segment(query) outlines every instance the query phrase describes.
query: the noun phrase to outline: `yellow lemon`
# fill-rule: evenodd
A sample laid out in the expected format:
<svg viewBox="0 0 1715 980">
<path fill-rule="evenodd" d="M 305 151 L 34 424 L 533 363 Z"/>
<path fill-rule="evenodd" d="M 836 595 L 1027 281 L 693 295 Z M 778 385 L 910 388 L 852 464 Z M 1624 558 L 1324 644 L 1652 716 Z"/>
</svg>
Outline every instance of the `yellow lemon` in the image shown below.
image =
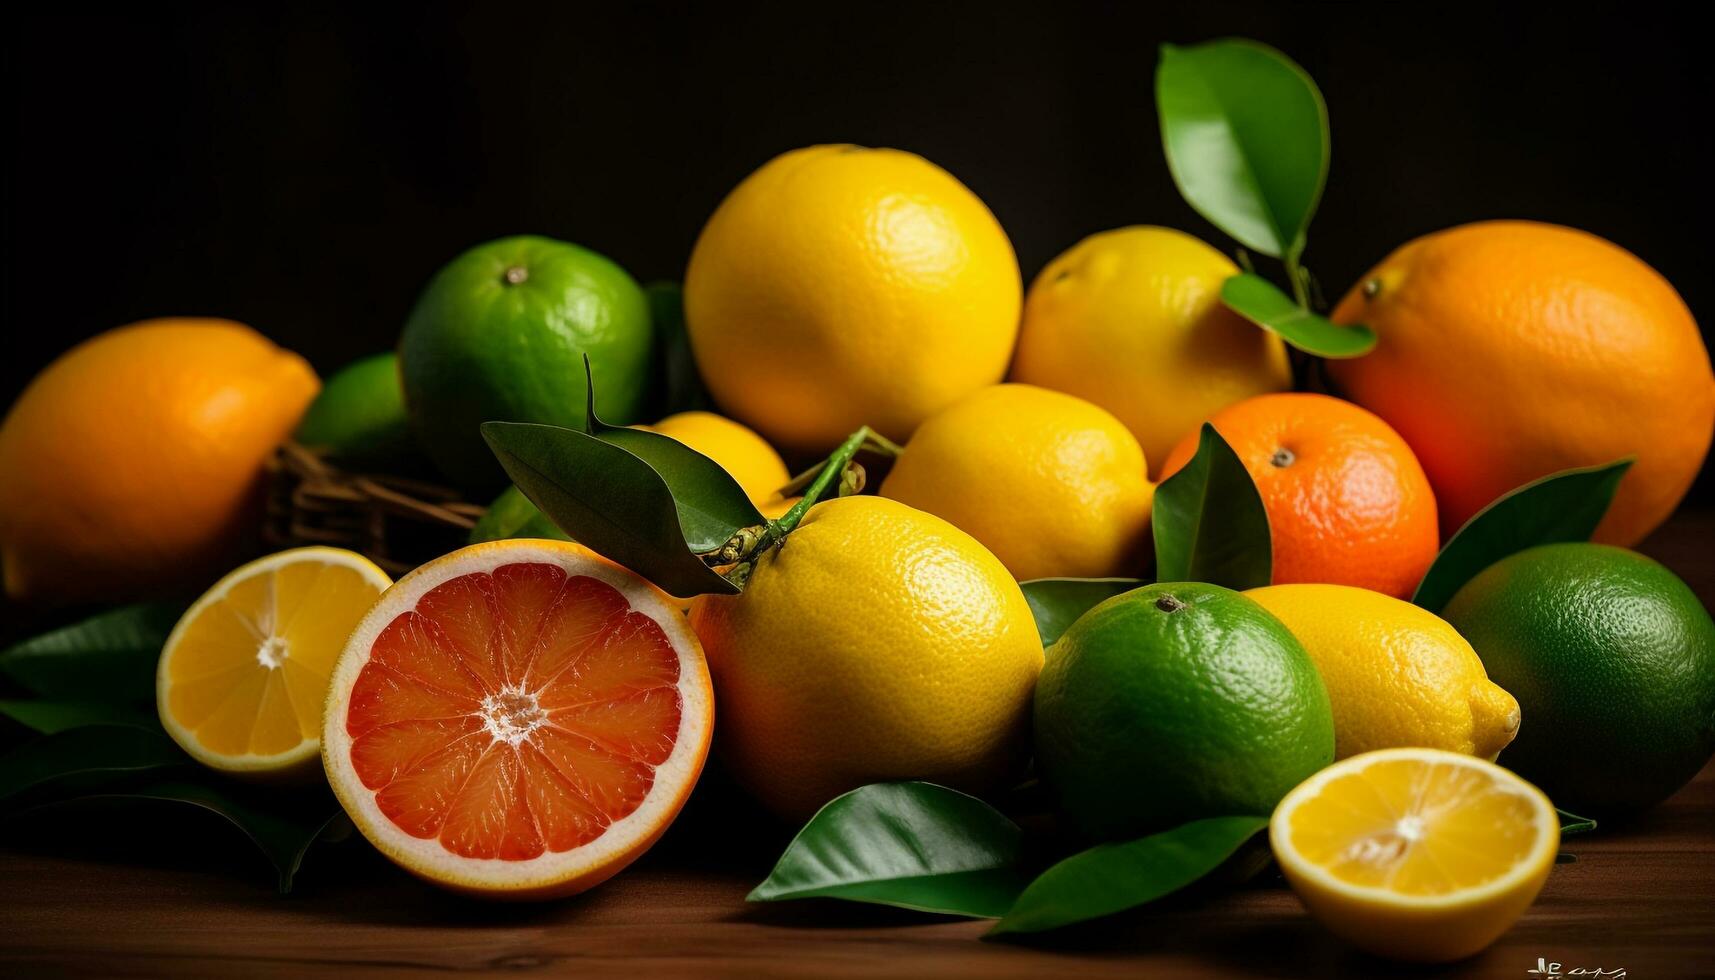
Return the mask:
<svg viewBox="0 0 1715 980">
<path fill-rule="evenodd" d="M 897 442 L 906 439 L 921 421 L 970 391 L 1001 380 L 1013 351 L 1022 299 L 1020 271 L 1008 238 L 988 208 L 952 175 L 913 153 L 853 146 L 812 146 L 778 156 L 740 183 L 716 209 L 695 244 L 686 275 L 684 296 L 688 335 L 701 375 L 722 410 L 789 450 L 826 450 L 864 423 Z"/>
<path fill-rule="evenodd" d="M 1558 817 L 1549 800 L 1535 787 L 1497 765 L 1465 755 L 1423 748 L 1400 748 L 1364 753 L 1334 764 L 1302 783 L 1280 802 L 1270 822 L 1270 842 L 1284 875 L 1309 910 L 1330 930 L 1363 949 L 1390 958 L 1434 962 L 1456 960 L 1480 952 L 1513 925 L 1537 896 L 1553 865 L 1559 839 Z"/>
<path fill-rule="evenodd" d="M 332 669 L 353 629 L 391 583 L 387 575 L 363 556 L 339 548 L 306 547 L 277 553 L 245 564 L 221 579 L 184 613 L 164 645 L 157 672 L 157 706 L 164 729 L 191 756 L 207 766 L 232 773 L 259 775 L 313 770 L 318 773 L 322 713 Z"/>
<path fill-rule="evenodd" d="M 730 419 L 706 411 L 690 411 L 671 415 L 648 426 L 639 426 L 670 437 L 715 461 L 733 477 L 754 501 L 766 501 L 790 480 L 790 475 L 779 454 L 760 436 L 750 429 Z"/>
<path fill-rule="evenodd" d="M 1219 302 L 1221 283 L 1239 270 L 1227 257 L 1191 235 L 1162 227 L 1132 226 L 1091 235 L 1051 261 L 1033 281 L 1026 299 L 1016 358 L 1009 379 L 1075 394 L 1111 411 L 1132 431 L 1156 472 L 1180 438 L 1222 407 L 1255 395 L 1287 390 L 1292 382 L 1287 353 L 1280 338 L 1240 318 Z"/>
<path fill-rule="evenodd" d="M 973 790 L 992 789 L 1017 773 L 1025 747 L 1025 728 L 1044 654 L 1025 597 L 1000 562 L 974 539 L 943 520 L 882 497 L 854 496 L 818 503 L 782 544 L 759 558 L 740 596 L 698 596 L 689 615 L 707 655 L 722 716 L 716 743 L 732 772 L 762 801 L 787 818 L 801 819 L 838 794 L 877 781 L 919 778 Z"/>
<path fill-rule="evenodd" d="M 1018 580 L 1051 577 L 1104 577 L 1136 574 L 1155 490 L 1146 477 L 1146 458 L 1130 432 L 1110 413 L 1077 397 L 1029 385 L 1005 384 L 979 390 L 929 419 L 917 430 L 880 488 L 880 494 L 946 519 L 988 547 Z"/>
<path fill-rule="evenodd" d="M 1290 584 L 1254 589 L 1246 593 L 1283 622 L 1313 658 L 1327 687 L 1334 714 L 1337 760 L 1372 750 L 1405 746 L 1435 748 L 1492 759 L 1516 736 L 1520 723 L 1520 708 L 1513 696 L 1488 679 L 1481 660 L 1464 637 L 1437 616 L 1405 601 L 1360 588 L 1323 584 Z"/>
</svg>

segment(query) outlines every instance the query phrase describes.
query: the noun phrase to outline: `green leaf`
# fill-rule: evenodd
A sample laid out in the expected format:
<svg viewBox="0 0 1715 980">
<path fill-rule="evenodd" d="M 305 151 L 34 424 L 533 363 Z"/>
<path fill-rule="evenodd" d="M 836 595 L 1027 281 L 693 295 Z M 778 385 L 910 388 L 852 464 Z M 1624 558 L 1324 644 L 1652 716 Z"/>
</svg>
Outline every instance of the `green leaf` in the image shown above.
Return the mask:
<svg viewBox="0 0 1715 980">
<path fill-rule="evenodd" d="M 90 725 L 122 725 L 162 732 L 157 713 L 152 706 L 114 702 L 69 701 L 40 699 L 36 700 L 0 700 L 0 713 L 29 728 L 48 734 Z"/>
<path fill-rule="evenodd" d="M 1367 353 L 1377 344 L 1374 332 L 1365 325 L 1339 325 L 1298 305 L 1296 301 L 1263 277 L 1248 272 L 1234 275 L 1223 282 L 1221 297 L 1226 306 L 1246 319 L 1281 336 L 1287 343 L 1309 354 L 1325 358 L 1353 358 Z"/>
<path fill-rule="evenodd" d="M 1560 833 L 1562 838 L 1592 831 L 1597 828 L 1597 821 L 1591 818 L 1582 817 L 1557 808 L 1556 812 L 1560 823 Z"/>
<path fill-rule="evenodd" d="M 481 433 L 509 475 L 526 497 L 572 538 L 628 568 L 677 597 L 707 593 L 737 594 L 738 588 L 703 563 L 692 550 L 680 522 L 680 510 L 661 475 L 634 453 L 588 433 L 543 424 L 490 422 L 481 425 Z"/>
<path fill-rule="evenodd" d="M 608 444 L 623 448 L 646 463 L 664 482 L 673 499 L 686 545 L 698 555 L 720 548 L 737 530 L 766 523 L 746 492 L 724 468 L 706 456 L 672 438 L 650 430 L 608 424 L 596 414 L 590 362 L 586 354 L 583 361 L 586 374 L 586 432 Z"/>
<path fill-rule="evenodd" d="M 1470 519 L 1444 546 L 1416 589 L 1412 602 L 1438 614 L 1466 582 L 1499 560 L 1536 545 L 1588 540 L 1605 514 L 1622 479 L 1634 460 L 1627 458 L 1603 465 L 1565 470 L 1528 483 L 1500 497 Z"/>
<path fill-rule="evenodd" d="M 1030 607 L 1044 647 L 1051 646 L 1070 625 L 1086 611 L 1108 598 L 1131 590 L 1147 583 L 1140 579 L 1122 578 L 1079 579 L 1075 578 L 1047 578 L 1020 582 L 1020 587 Z"/>
<path fill-rule="evenodd" d="M 112 799 L 166 801 L 192 805 L 221 817 L 243 832 L 276 868 L 278 892 L 287 894 L 308 850 L 317 840 L 339 838 L 348 829 L 341 824 L 349 820 L 328 791 L 307 791 L 307 798 L 288 802 L 279 795 L 233 786 L 217 787 L 200 781 L 163 780 L 144 784 L 116 794 L 93 794 L 79 799 Z"/>
<path fill-rule="evenodd" d="M 542 538 L 570 540 L 569 536 L 557 527 L 515 486 L 509 486 L 490 505 L 472 529 L 468 541 L 473 544 L 509 538 Z"/>
<path fill-rule="evenodd" d="M 1005 915 L 986 936 L 1041 932 L 1123 911 L 1171 894 L 1216 870 L 1253 836 L 1268 826 L 1267 816 L 1227 816 L 1194 821 L 1164 832 L 1129 842 L 1100 845 L 1062 860 L 1032 881 Z"/>
<path fill-rule="evenodd" d="M 1182 48 L 1164 44 L 1156 74 L 1156 97 L 1163 142 L 1170 170 L 1183 197 L 1204 217 L 1252 250 L 1275 257 L 1296 256 L 1303 249 L 1307 227 L 1321 196 L 1329 164 L 1329 130 L 1326 108 L 1317 86 L 1300 67 L 1275 49 L 1245 39 L 1225 39 Z"/>
<path fill-rule="evenodd" d="M 665 484 L 672 497 L 686 545 L 696 554 L 717 550 L 739 529 L 767 523 L 741 487 L 718 463 L 668 436 L 647 430 L 608 426 L 596 420 L 592 433 L 597 439 L 627 451 L 647 464 Z"/>
<path fill-rule="evenodd" d="M 28 639 L 0 652 L 0 672 L 33 694 L 43 698 L 100 701 L 154 702 L 156 667 L 162 647 L 185 607 L 174 604 L 149 603 L 121 607 Z"/>
<path fill-rule="evenodd" d="M 1203 424 L 1197 453 L 1184 467 L 1159 485 L 1155 497 L 1152 521 L 1159 582 L 1205 582 L 1241 590 L 1269 584 L 1273 560 L 1268 520 L 1260 495 L 1241 461 L 1211 424 Z"/>
<path fill-rule="evenodd" d="M 287 891 L 307 849 L 319 837 L 337 835 L 344 815 L 326 787 L 269 788 L 238 784 L 198 765 L 164 734 L 128 726 L 93 725 L 65 730 L 26 742 L 0 758 L 0 803 L 26 807 L 74 804 L 89 801 L 171 801 L 194 805 L 221 816 L 244 832 L 276 867 L 280 891 Z"/>
<path fill-rule="evenodd" d="M 0 758 L 0 802 L 31 792 L 69 786 L 82 790 L 103 779 L 195 764 L 169 737 L 128 726 L 96 725 L 69 729 L 37 738 L 15 748 Z"/>
<path fill-rule="evenodd" d="M 660 358 L 659 381 L 660 400 L 657 415 L 664 416 L 684 411 L 713 409 L 713 403 L 702 381 L 692 354 L 684 317 L 682 289 L 676 282 L 657 282 L 645 287 Z"/>
<path fill-rule="evenodd" d="M 1022 837 L 1019 827 L 981 800 L 925 781 L 871 784 L 836 798 L 822 808 L 795 837 L 766 880 L 748 895 L 750 902 L 822 897 L 889 905 L 923 911 L 978 917 L 999 917 L 1010 907 L 1027 878 L 1017 867 Z"/>
</svg>

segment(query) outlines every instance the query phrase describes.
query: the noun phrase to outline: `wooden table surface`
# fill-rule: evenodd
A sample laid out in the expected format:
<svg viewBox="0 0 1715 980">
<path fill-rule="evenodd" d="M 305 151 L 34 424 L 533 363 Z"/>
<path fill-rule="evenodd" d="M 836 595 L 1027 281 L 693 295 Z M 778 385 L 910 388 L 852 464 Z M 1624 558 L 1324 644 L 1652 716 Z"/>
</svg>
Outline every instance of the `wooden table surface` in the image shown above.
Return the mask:
<svg viewBox="0 0 1715 980">
<path fill-rule="evenodd" d="M 782 838 L 714 777 L 655 851 L 617 879 L 580 898 L 534 906 L 477 904 L 415 882 L 358 841 L 312 849 L 293 895 L 274 896 L 267 870 L 223 829 L 176 811 L 144 824 L 99 813 L 8 822 L 0 863 L 0 976 L 397 976 L 420 971 L 657 976 L 1147 976 L 1151 977 L 1450 976 L 1536 980 L 1539 957 L 1570 977 L 1574 970 L 1623 969 L 1630 978 L 1715 976 L 1715 765 L 1672 799 L 1633 823 L 1570 839 L 1563 850 L 1577 859 L 1557 866 L 1535 906 L 1497 945 L 1475 959 L 1435 969 L 1402 967 L 1355 953 L 1320 929 L 1272 872 L 1240 890 L 1194 894 L 1026 944 L 980 942 L 986 924 L 832 901 L 747 905 L 743 896 L 766 872 Z M 1715 604 L 1715 513 L 1680 516 L 1644 547 L 1687 579 L 1707 604 Z"/>
</svg>

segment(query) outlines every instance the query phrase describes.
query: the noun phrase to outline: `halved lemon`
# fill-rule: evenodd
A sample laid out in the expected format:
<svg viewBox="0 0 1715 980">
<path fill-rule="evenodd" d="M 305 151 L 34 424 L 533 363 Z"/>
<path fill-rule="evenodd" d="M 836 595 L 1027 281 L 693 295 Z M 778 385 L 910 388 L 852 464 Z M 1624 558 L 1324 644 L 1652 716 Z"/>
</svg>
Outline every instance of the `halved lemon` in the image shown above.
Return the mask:
<svg viewBox="0 0 1715 980">
<path fill-rule="evenodd" d="M 360 554 L 327 546 L 287 550 L 246 564 L 223 577 L 184 613 L 165 643 L 157 671 L 157 707 L 164 729 L 189 754 L 211 768 L 241 774 L 269 775 L 315 771 L 329 675 L 353 628 L 391 582 L 387 574 Z"/>
<path fill-rule="evenodd" d="M 1390 958 L 1436 962 L 1462 958 L 1479 952 L 1511 927 L 1538 894 L 1553 864 L 1559 841 L 1559 819 L 1546 795 L 1503 767 L 1473 757 L 1434 749 L 1393 748 L 1356 755 L 1324 769 L 1291 791 L 1276 808 L 1270 823 L 1270 844 L 1286 877 L 1309 910 L 1332 931 L 1361 948 Z"/>
<path fill-rule="evenodd" d="M 407 574 L 381 598 L 353 633 L 334 670 L 323 727 L 324 762 L 331 785 L 353 821 L 376 847 L 411 873 L 448 888 L 491 897 L 538 898 L 578 893 L 617 873 L 654 843 L 682 808 L 704 764 L 712 734 L 714 699 L 701 647 L 682 613 L 645 580 L 571 542 L 518 539 L 472 545 Z"/>
</svg>

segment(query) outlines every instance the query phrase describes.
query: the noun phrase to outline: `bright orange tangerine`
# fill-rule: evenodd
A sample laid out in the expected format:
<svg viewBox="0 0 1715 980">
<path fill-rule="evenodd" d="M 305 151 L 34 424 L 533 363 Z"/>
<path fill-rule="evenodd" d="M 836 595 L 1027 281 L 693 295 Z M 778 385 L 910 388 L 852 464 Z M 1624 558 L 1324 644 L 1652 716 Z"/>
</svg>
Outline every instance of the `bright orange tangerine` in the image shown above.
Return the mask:
<svg viewBox="0 0 1715 980">
<path fill-rule="evenodd" d="M 677 815 L 702 769 L 712 732 L 713 696 L 701 648 L 682 614 L 646 581 L 574 544 L 540 540 L 504 540 L 467 547 L 421 567 L 386 592 L 355 630 L 335 668 L 323 728 L 324 759 L 330 782 L 353 821 L 376 847 L 414 874 L 449 888 L 492 897 L 539 898 L 573 894 L 603 882 L 648 849 Z"/>
</svg>

